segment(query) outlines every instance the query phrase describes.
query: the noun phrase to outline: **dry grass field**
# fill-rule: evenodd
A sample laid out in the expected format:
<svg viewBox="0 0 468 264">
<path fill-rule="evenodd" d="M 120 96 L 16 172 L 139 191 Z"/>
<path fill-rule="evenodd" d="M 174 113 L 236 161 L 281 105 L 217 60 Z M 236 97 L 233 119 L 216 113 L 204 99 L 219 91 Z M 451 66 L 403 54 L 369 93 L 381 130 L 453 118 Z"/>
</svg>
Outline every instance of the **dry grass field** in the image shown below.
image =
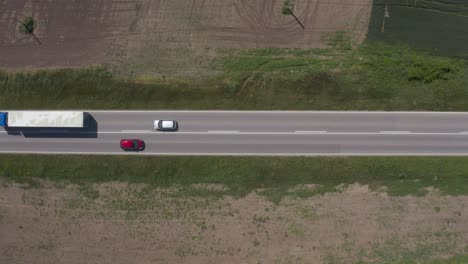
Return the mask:
<svg viewBox="0 0 468 264">
<path fill-rule="evenodd" d="M 427 262 L 436 258 L 442 259 L 466 252 L 468 235 L 468 196 L 442 196 L 432 189 L 427 196 L 389 196 L 382 192 L 370 191 L 367 186 L 354 184 L 337 193 L 330 193 L 303 199 L 285 198 L 278 204 L 274 204 L 255 192 L 241 198 L 227 196 L 223 198 L 179 197 L 175 189 L 161 189 L 139 184 L 105 183 L 86 187 L 71 185 L 58 186 L 42 180 L 39 187 L 26 189 L 17 184 L 3 183 L 0 189 L 0 263 L 7 263 L 250 263 L 355 263 L 359 261 L 370 263 L 402 263 L 409 260 Z M 222 189 L 223 185 L 198 185 L 197 188 Z"/>
</svg>

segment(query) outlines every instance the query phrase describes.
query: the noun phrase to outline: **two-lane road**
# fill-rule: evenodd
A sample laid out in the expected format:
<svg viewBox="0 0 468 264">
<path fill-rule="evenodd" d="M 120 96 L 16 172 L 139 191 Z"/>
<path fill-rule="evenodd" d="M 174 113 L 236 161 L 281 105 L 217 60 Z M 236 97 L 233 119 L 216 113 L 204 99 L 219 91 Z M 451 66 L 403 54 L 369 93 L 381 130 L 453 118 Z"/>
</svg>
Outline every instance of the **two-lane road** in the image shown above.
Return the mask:
<svg viewBox="0 0 468 264">
<path fill-rule="evenodd" d="M 468 155 L 468 113 L 412 112 L 335 112 L 313 111 L 88 111 L 97 122 L 97 131 L 82 131 L 71 134 L 61 131 L 55 133 L 36 131 L 15 135 L 0 129 L 0 152 L 7 153 L 72 153 L 156 155 Z M 147 144 L 146 150 L 138 153 L 123 152 L 119 147 L 120 138 L 142 138 Z M 152 127 L 154 119 L 174 119 L 179 121 L 180 128 L 178 132 L 153 132 Z"/>
<path fill-rule="evenodd" d="M 180 132 L 234 131 L 247 132 L 289 132 L 304 131 L 349 132 L 360 132 L 373 133 L 385 131 L 405 131 L 427 133 L 449 133 L 468 132 L 468 113 L 413 112 L 408 113 L 402 112 L 332 112 L 298 111 L 165 111 L 143 112 L 136 111 L 108 112 L 90 112 L 98 122 L 101 131 L 152 130 L 152 120 L 157 119 L 174 119 L 179 121 L 181 128 Z"/>
</svg>

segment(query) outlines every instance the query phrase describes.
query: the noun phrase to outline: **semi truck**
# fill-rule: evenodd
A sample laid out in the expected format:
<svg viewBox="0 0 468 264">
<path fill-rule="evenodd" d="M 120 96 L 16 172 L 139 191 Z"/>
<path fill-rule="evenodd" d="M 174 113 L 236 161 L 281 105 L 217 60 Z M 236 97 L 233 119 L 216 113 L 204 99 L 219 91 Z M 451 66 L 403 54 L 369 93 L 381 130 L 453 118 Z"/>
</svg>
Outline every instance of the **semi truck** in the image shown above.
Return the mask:
<svg viewBox="0 0 468 264">
<path fill-rule="evenodd" d="M 87 126 L 87 115 L 85 112 L 73 111 L 10 111 L 8 112 L 0 112 L 0 127 L 23 128 L 83 128 Z"/>
</svg>

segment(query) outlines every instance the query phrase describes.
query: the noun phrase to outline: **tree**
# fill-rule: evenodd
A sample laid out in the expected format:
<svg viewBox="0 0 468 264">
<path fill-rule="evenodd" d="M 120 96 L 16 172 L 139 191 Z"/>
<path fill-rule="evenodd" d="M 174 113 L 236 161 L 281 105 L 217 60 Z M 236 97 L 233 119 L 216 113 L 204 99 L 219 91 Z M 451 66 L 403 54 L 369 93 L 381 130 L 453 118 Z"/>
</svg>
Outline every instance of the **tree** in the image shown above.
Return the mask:
<svg viewBox="0 0 468 264">
<path fill-rule="evenodd" d="M 22 21 L 21 21 L 15 18 L 13 19 L 16 21 L 20 24 L 18 28 L 19 32 L 25 34 L 31 34 L 34 38 L 39 44 L 43 44 L 41 42 L 34 33 L 34 31 L 37 25 L 33 18 L 31 17 L 27 17 Z"/>
<path fill-rule="evenodd" d="M 292 11 L 291 9 L 294 4 L 294 0 L 286 0 L 283 2 L 282 13 L 285 15 L 292 15 L 296 21 L 302 28 L 303 29 L 305 29 L 304 25 L 300 22 L 300 21 L 295 15 Z"/>
<path fill-rule="evenodd" d="M 291 14 L 290 13 L 290 9 L 291 5 L 292 4 L 290 0 L 286 0 L 283 2 L 282 13 L 282 14 L 287 15 Z"/>
</svg>

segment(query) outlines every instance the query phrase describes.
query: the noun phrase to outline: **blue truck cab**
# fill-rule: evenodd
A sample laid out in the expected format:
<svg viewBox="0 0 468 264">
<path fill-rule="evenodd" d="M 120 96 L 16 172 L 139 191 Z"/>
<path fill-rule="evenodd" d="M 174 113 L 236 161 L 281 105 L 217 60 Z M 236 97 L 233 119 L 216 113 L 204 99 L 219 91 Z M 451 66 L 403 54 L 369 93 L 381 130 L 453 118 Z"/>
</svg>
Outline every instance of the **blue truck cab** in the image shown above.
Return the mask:
<svg viewBox="0 0 468 264">
<path fill-rule="evenodd" d="M 0 112 L 0 127 L 7 127 L 7 123 L 8 113 L 6 112 Z"/>
</svg>

